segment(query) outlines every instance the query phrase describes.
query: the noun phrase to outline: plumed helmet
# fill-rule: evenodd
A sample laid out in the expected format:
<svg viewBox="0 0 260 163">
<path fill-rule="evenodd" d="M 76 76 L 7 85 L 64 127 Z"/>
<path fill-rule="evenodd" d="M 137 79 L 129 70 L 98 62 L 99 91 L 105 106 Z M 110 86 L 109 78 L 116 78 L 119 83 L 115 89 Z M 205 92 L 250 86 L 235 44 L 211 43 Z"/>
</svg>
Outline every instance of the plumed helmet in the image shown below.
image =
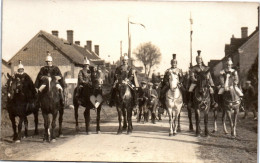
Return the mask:
<svg viewBox="0 0 260 163">
<path fill-rule="evenodd" d="M 197 61 L 202 60 L 202 58 L 200 54 L 201 54 L 201 50 L 199 50 L 197 51 L 198 55 L 196 57 L 196 61 L 199 62 Z"/>
<path fill-rule="evenodd" d="M 19 69 L 24 69 L 24 67 L 22 63 L 21 64 L 21 60 L 19 60 L 18 70 Z"/>
<path fill-rule="evenodd" d="M 127 55 L 126 54 L 123 58 L 123 60 L 128 60 L 129 59 Z"/>
<path fill-rule="evenodd" d="M 84 57 L 83 65 L 89 65 L 90 63 L 88 59 L 86 58 L 88 57 Z"/>
<path fill-rule="evenodd" d="M 231 58 L 229 57 L 227 61 L 227 65 L 228 64 L 232 65 L 233 63 Z"/>
<path fill-rule="evenodd" d="M 175 63 L 177 64 L 176 54 L 172 54 L 173 58 L 171 61 L 171 65 L 173 63 Z"/>
<path fill-rule="evenodd" d="M 50 54 L 47 50 L 47 56 L 45 61 L 48 62 L 46 61 L 51 62 L 53 61 L 53 60 L 51 56 L 51 52 Z"/>
</svg>

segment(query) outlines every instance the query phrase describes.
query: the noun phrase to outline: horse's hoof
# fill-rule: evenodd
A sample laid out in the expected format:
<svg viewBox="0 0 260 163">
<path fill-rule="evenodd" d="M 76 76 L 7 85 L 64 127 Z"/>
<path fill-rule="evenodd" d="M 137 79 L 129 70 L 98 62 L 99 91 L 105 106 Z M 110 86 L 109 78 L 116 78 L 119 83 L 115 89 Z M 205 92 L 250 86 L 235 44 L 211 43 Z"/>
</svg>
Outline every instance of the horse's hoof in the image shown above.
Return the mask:
<svg viewBox="0 0 260 163">
<path fill-rule="evenodd" d="M 197 132 L 196 137 L 200 137 L 200 134 L 198 133 Z"/>
<path fill-rule="evenodd" d="M 90 135 L 91 133 L 87 131 L 86 134 L 86 135 Z"/>
<path fill-rule="evenodd" d="M 13 142 L 18 143 L 22 142 L 20 141 L 22 140 L 16 140 Z"/>
<path fill-rule="evenodd" d="M 24 139 L 28 138 L 28 136 L 23 136 L 22 139 Z"/>
<path fill-rule="evenodd" d="M 56 142 L 56 139 L 52 139 L 51 142 L 54 143 Z"/>
<path fill-rule="evenodd" d="M 172 137 L 174 135 L 171 133 L 169 133 L 169 136 Z"/>
<path fill-rule="evenodd" d="M 127 131 L 127 135 L 131 135 L 132 132 L 131 131 Z"/>
<path fill-rule="evenodd" d="M 210 133 L 216 133 L 217 131 L 218 130 L 214 130 Z"/>
<path fill-rule="evenodd" d="M 117 135 L 121 135 L 122 133 L 122 131 L 118 131 L 117 134 Z"/>
<path fill-rule="evenodd" d="M 177 134 L 178 133 L 173 133 L 173 136 L 176 136 Z"/>
<path fill-rule="evenodd" d="M 80 130 L 78 126 L 76 128 L 76 132 L 79 132 Z"/>
<path fill-rule="evenodd" d="M 126 131 L 128 129 L 126 128 L 122 128 L 122 131 Z"/>
<path fill-rule="evenodd" d="M 58 136 L 59 138 L 63 138 L 65 136 L 63 134 L 59 134 Z"/>
<path fill-rule="evenodd" d="M 179 128 L 178 127 L 177 132 L 181 132 L 181 128 Z"/>
<path fill-rule="evenodd" d="M 97 134 L 101 134 L 101 131 L 97 131 Z"/>
</svg>

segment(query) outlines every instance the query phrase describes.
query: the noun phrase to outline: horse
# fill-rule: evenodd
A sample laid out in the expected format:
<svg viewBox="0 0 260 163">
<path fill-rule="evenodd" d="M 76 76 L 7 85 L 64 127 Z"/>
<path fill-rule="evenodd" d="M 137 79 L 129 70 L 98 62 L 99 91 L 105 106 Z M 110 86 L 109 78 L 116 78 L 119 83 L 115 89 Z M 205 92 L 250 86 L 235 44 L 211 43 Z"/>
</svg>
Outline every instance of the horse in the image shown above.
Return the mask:
<svg viewBox="0 0 260 163">
<path fill-rule="evenodd" d="M 90 109 L 94 108 L 97 113 L 96 121 L 97 123 L 96 130 L 97 134 L 101 134 L 100 127 L 100 114 L 102 106 L 104 101 L 102 95 L 102 90 L 103 84 L 102 73 L 97 74 L 93 69 L 93 67 L 90 67 L 92 85 L 88 84 L 85 84 L 82 89 L 82 97 L 77 97 L 76 94 L 79 88 L 77 87 L 75 88 L 73 96 L 74 113 L 76 124 L 76 132 L 79 132 L 78 117 L 78 110 L 79 106 L 81 106 L 85 107 L 84 116 L 85 120 L 86 134 L 89 135 L 90 115 Z"/>
<path fill-rule="evenodd" d="M 43 141 L 51 142 L 55 142 L 56 140 L 55 127 L 56 129 L 56 119 L 59 112 L 59 125 L 58 136 L 62 136 L 62 125 L 64 109 L 61 105 L 61 103 L 60 92 L 56 86 L 57 83 L 60 78 L 58 77 L 43 76 L 42 79 L 45 84 L 46 82 L 46 86 L 40 94 L 39 92 L 39 101 L 41 108 L 44 121 L 44 136 Z M 53 115 L 52 116 L 51 127 L 50 129 L 50 121 L 49 114 Z"/>
<path fill-rule="evenodd" d="M 133 96 L 131 93 L 128 81 L 128 79 L 126 79 L 121 82 L 117 84 L 117 86 L 115 100 L 116 107 L 118 114 L 119 127 L 117 133 L 118 135 L 122 133 L 122 131 L 127 129 L 127 134 L 131 134 L 133 129 L 132 124 L 132 114 L 133 108 L 132 104 Z M 122 120 L 122 114 L 123 116 L 123 128 L 121 124 Z"/>
<path fill-rule="evenodd" d="M 170 88 L 166 93 L 166 104 L 167 110 L 169 117 L 170 130 L 169 131 L 169 136 L 172 136 L 177 134 L 177 127 L 176 122 L 178 119 L 178 127 L 180 130 L 180 118 L 179 120 L 181 109 L 182 109 L 183 101 L 181 92 L 178 86 L 179 79 L 178 75 L 177 75 L 173 73 L 169 73 L 171 74 L 169 77 Z M 173 111 L 175 111 L 175 116 L 173 112 Z M 174 121 L 173 119 L 174 116 Z"/>
<path fill-rule="evenodd" d="M 35 126 L 34 135 L 38 135 L 38 115 L 39 107 L 36 105 L 30 105 L 29 100 L 26 94 L 31 93 L 27 91 L 31 90 L 28 88 L 29 84 L 27 83 L 30 81 L 22 81 L 18 78 L 11 76 L 7 73 L 8 78 L 7 83 L 7 108 L 9 115 L 9 117 L 11 121 L 14 134 L 13 135 L 13 141 L 17 143 L 21 142 L 21 137 L 22 123 L 24 122 L 25 127 L 25 131 L 24 133 L 26 138 L 28 135 L 28 121 L 27 116 L 33 113 L 34 117 Z M 17 128 L 15 120 L 15 117 L 19 117 L 18 131 L 18 133 L 16 128 Z M 32 99 L 34 104 L 36 103 L 36 99 Z"/>
<path fill-rule="evenodd" d="M 225 80 L 225 87 L 223 95 L 223 106 L 225 114 L 224 113 L 223 120 L 223 129 L 225 134 L 228 134 L 226 127 L 225 121 L 226 119 L 226 115 L 227 115 L 230 122 L 231 132 L 231 136 L 235 138 L 236 136 L 237 114 L 238 115 L 241 103 L 241 100 L 235 89 L 234 83 L 233 82 L 231 78 L 230 80 L 230 76 L 228 73 Z M 234 117 L 232 120 L 232 111 L 234 111 Z"/>
<path fill-rule="evenodd" d="M 200 71 L 197 77 L 197 85 L 194 91 L 193 104 L 195 110 L 196 128 L 196 136 L 199 137 L 201 133 L 200 124 L 200 117 L 201 119 L 200 112 L 203 111 L 204 113 L 204 118 L 205 132 L 205 136 L 209 136 L 208 125 L 208 115 L 210 108 L 210 96 L 208 71 Z"/>
</svg>

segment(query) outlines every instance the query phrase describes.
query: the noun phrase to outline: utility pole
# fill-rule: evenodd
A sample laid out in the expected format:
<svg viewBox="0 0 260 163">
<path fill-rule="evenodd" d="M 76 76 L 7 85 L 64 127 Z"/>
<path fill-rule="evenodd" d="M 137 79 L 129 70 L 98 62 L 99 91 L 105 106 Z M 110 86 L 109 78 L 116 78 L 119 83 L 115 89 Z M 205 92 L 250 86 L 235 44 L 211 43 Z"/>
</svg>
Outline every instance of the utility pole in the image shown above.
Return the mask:
<svg viewBox="0 0 260 163">
<path fill-rule="evenodd" d="M 192 36 L 193 32 L 192 27 L 193 21 L 191 16 L 191 12 L 190 15 L 190 69 L 192 66 Z"/>
</svg>

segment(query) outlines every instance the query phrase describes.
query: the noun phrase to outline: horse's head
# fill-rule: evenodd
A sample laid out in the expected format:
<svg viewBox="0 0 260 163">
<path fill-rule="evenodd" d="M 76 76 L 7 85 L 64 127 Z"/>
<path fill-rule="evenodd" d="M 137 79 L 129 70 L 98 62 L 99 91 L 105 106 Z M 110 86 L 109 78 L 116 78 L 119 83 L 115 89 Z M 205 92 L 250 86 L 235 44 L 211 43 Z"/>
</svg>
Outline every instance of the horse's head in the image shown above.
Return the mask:
<svg viewBox="0 0 260 163">
<path fill-rule="evenodd" d="M 56 89 L 56 85 L 59 79 L 60 81 L 61 77 L 59 76 L 54 76 L 46 75 L 48 76 L 43 76 L 41 80 L 46 84 L 46 89 L 47 87 L 48 92 L 54 89 Z"/>
<path fill-rule="evenodd" d="M 209 79 L 207 70 L 206 72 L 204 71 L 202 71 L 198 73 L 197 80 L 197 87 L 199 90 L 200 95 L 205 96 L 207 95 L 208 91 L 208 81 Z"/>
<path fill-rule="evenodd" d="M 173 91 L 177 88 L 179 80 L 179 79 L 178 75 L 174 73 L 170 73 L 169 80 L 170 85 L 170 89 Z"/>
<path fill-rule="evenodd" d="M 122 98 L 125 99 L 123 98 L 130 99 L 131 98 L 131 94 L 130 89 L 128 85 L 128 80 L 123 80 L 122 82 L 118 84 L 119 94 L 120 92 L 121 98 Z"/>
<path fill-rule="evenodd" d="M 23 84 L 20 78 L 15 77 L 8 74 L 7 73 L 8 78 L 7 82 L 6 86 L 7 84 L 7 89 L 8 99 L 12 99 L 16 93 L 17 94 L 22 93 Z"/>
</svg>

